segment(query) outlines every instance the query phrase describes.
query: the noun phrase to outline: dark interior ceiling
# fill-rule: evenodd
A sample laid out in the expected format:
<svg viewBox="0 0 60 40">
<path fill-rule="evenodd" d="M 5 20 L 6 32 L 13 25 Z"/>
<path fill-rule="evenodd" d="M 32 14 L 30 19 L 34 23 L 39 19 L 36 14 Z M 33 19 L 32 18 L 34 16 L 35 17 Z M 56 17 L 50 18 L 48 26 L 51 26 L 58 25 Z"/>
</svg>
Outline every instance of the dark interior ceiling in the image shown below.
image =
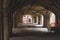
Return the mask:
<svg viewBox="0 0 60 40">
<path fill-rule="evenodd" d="M 7 6 L 8 10 L 16 10 L 22 7 L 23 6 L 31 4 L 30 5 L 33 5 L 34 4 L 34 5 L 39 5 L 45 7 L 46 9 L 50 10 L 55 13 L 55 14 L 60 15 L 60 0 L 4 0 L 4 2 L 6 2 L 6 5 L 9 5 Z M 7 1 L 7 2 L 6 1 Z M 4 4 L 3 4 L 4 5 Z"/>
</svg>

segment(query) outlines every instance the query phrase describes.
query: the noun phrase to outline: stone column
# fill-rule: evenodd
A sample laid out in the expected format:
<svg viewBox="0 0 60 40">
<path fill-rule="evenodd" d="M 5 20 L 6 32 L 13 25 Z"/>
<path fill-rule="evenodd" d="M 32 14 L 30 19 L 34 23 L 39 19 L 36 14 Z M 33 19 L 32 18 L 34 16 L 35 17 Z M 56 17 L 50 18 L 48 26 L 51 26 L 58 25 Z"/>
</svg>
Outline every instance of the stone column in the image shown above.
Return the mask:
<svg viewBox="0 0 60 40">
<path fill-rule="evenodd" d="M 9 0 L 4 0 L 2 5 L 3 7 L 2 6 L 3 10 L 2 8 L 3 14 L 3 37 L 4 35 L 3 39 L 5 40 L 8 40 L 9 39 L 8 28 L 8 20 L 7 13 L 7 9 L 9 2 Z"/>
<path fill-rule="evenodd" d="M 8 32 L 8 19 L 6 11 L 8 9 L 3 9 L 3 23 L 4 35 L 4 40 L 8 40 L 9 37 Z"/>
<path fill-rule="evenodd" d="M 3 33 L 2 32 L 3 28 L 2 30 L 3 26 L 2 23 L 3 25 L 2 20 L 2 11 L 0 7 L 0 40 L 3 40 Z"/>
</svg>

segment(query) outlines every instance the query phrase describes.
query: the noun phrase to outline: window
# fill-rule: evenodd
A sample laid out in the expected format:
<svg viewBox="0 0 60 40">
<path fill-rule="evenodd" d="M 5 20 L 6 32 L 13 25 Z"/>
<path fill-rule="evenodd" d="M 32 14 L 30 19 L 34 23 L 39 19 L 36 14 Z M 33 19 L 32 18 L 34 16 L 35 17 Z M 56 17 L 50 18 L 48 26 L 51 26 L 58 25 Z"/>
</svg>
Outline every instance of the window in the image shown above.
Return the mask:
<svg viewBox="0 0 60 40">
<path fill-rule="evenodd" d="M 23 18 L 23 23 L 27 25 L 28 24 L 32 24 L 32 16 L 30 15 L 24 15 Z"/>
</svg>

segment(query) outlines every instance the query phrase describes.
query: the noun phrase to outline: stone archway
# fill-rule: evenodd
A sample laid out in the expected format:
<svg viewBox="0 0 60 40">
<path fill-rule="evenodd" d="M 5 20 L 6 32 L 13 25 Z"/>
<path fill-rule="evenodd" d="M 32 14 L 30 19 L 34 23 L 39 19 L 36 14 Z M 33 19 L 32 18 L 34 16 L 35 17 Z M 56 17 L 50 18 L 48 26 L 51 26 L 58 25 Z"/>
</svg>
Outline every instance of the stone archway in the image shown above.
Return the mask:
<svg viewBox="0 0 60 40">
<path fill-rule="evenodd" d="M 23 6 L 24 3 L 24 5 L 27 4 L 28 5 L 27 3 L 31 3 L 32 4 L 33 3 L 34 4 L 33 0 L 28 1 L 28 0 L 21 0 L 20 1 L 18 0 L 16 1 L 16 0 L 14 1 L 14 0 L 10 0 L 6 3 L 8 6 L 7 6 L 8 8 L 7 8 L 8 11 L 6 11 L 7 14 L 10 15 L 10 16 L 9 15 L 7 19 L 9 19 L 8 21 L 10 21 L 10 22 L 8 22 L 9 25 L 11 25 L 11 26 L 9 26 L 10 29 L 12 28 L 12 20 L 14 20 L 12 19 L 12 14 L 15 12 L 15 10 L 17 10 L 18 9 L 18 7 L 20 7 L 22 5 Z M 37 1 L 35 0 L 35 4 L 38 4 L 44 7 L 47 9 L 51 10 L 53 12 L 57 15 L 57 18 L 58 18 L 58 15 L 60 15 L 60 12 L 59 12 L 60 9 L 58 3 L 56 3 L 56 1 L 55 0 L 38 0 Z M 9 30 L 10 31 L 9 33 L 11 32 L 11 30 Z M 4 1 L 4 3 L 7 1 Z M 3 9 L 6 8 L 4 7 Z M 4 12 L 5 10 L 3 10 Z M 19 6 L 19 5 L 21 5 Z M 12 10 L 14 10 L 12 11 Z M 59 13 L 57 14 L 57 13 Z M 31 2 L 32 2 L 32 3 Z M 57 5 L 56 5 L 57 4 Z M 3 5 L 2 5 L 3 6 Z M 5 13 L 4 13 L 5 14 Z M 7 16 L 7 15 L 6 15 Z M 10 19 L 9 18 L 10 18 Z M 6 30 L 6 29 L 5 29 Z M 5 35 L 5 34 L 4 35 Z M 7 39 L 6 40 L 7 40 Z"/>
<path fill-rule="evenodd" d="M 15 25 L 18 24 L 20 22 L 21 23 L 23 21 L 21 20 L 25 14 L 25 16 L 31 16 L 32 14 L 33 16 L 40 16 L 41 15 L 41 17 L 42 17 L 42 14 L 44 16 L 44 19 L 42 18 L 42 20 L 46 21 L 43 24 L 46 24 L 42 26 L 50 27 L 50 13 L 52 13 L 49 10 L 46 10 L 46 9 L 38 5 L 33 5 L 31 6 L 29 5 L 27 6 L 25 5 L 24 7 L 22 7 L 22 9 L 18 9 L 15 14 L 16 19 L 13 20 L 16 20 L 16 24 Z M 15 31 L 16 28 L 14 29 L 14 28 L 12 29 L 13 30 L 13 33 Z M 22 24 L 20 24 L 20 27 Z M 39 24 L 38 26 L 40 26 Z M 39 8 L 41 8 L 39 9 Z M 42 22 L 44 22 L 42 21 Z M 14 22 L 15 23 L 15 22 Z M 26 25 L 25 26 L 26 26 Z M 15 32 L 16 33 L 16 32 Z"/>
</svg>

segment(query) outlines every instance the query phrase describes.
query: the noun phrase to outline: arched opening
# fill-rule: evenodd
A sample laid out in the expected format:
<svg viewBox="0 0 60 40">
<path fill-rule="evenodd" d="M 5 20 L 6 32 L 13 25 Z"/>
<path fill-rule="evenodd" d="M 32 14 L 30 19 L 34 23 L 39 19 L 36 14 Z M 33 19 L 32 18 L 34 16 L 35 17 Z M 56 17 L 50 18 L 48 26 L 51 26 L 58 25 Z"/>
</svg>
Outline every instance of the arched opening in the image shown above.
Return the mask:
<svg viewBox="0 0 60 40">
<path fill-rule="evenodd" d="M 50 25 L 51 27 L 55 27 L 56 25 L 56 17 L 54 13 L 52 11 L 50 14 Z"/>
<path fill-rule="evenodd" d="M 48 9 L 44 16 L 46 18 L 44 19 L 45 23 L 44 23 L 47 28 L 50 29 L 52 27 L 56 27 L 56 15 L 52 12 L 49 10 Z"/>
<path fill-rule="evenodd" d="M 23 15 L 23 25 L 24 23 L 27 27 L 27 25 L 33 26 L 33 25 L 37 27 L 43 27 L 43 15 L 37 16 L 36 15 L 33 19 L 33 15 Z"/>
</svg>

